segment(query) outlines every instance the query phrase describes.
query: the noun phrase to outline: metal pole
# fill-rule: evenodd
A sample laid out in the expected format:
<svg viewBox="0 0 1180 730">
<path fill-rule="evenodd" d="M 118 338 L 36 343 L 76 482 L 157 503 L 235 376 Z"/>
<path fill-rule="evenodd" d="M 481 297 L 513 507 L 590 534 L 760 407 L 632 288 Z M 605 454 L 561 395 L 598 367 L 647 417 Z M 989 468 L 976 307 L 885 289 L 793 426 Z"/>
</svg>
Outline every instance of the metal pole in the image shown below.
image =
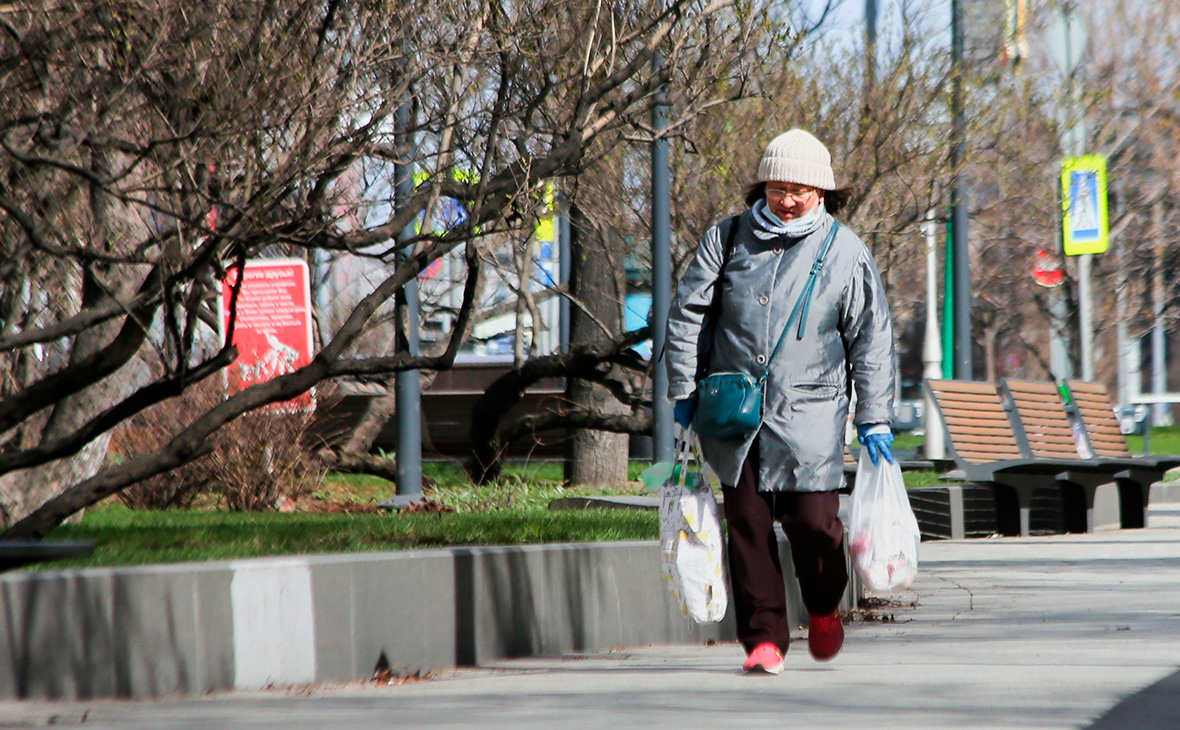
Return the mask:
<svg viewBox="0 0 1180 730">
<path fill-rule="evenodd" d="M 652 341 L 653 457 L 656 462 L 671 462 L 674 457 L 674 422 L 671 401 L 667 398 L 668 376 L 662 357 L 665 344 L 665 332 L 671 301 L 671 250 L 670 179 L 668 141 L 659 134 L 666 126 L 667 102 L 662 87 L 652 111 L 652 124 L 656 137 L 651 150 L 652 200 L 652 236 L 651 240 L 652 306 L 649 319 Z M 653 68 L 658 75 L 663 63 L 663 57 L 658 52 L 653 59 Z"/>
<path fill-rule="evenodd" d="M 332 301 L 336 293 L 332 289 L 331 283 L 332 273 L 332 259 L 328 252 L 321 249 L 314 249 L 312 257 L 312 268 L 313 296 L 318 317 L 318 324 L 325 325 L 330 320 L 329 312 Z M 333 333 L 325 331 L 326 327 L 317 327 L 318 341 L 318 347 L 323 348 L 330 340 Z"/>
<path fill-rule="evenodd" d="M 1152 232 L 1154 243 L 1151 294 L 1153 321 L 1151 335 L 1152 392 L 1158 394 L 1166 393 L 1166 335 L 1164 327 L 1163 311 L 1165 303 L 1163 226 L 1162 221 L 1163 201 L 1159 200 L 1153 205 Z M 1171 424 L 1170 405 L 1158 403 L 1147 407 L 1152 416 L 1152 421 L 1162 426 Z"/>
<path fill-rule="evenodd" d="M 870 47 L 875 46 L 877 39 L 877 31 L 878 7 L 877 0 L 865 0 L 866 38 Z"/>
<path fill-rule="evenodd" d="M 1093 368 L 1093 335 L 1091 279 L 1092 254 L 1081 254 L 1078 261 L 1079 297 L 1079 349 L 1081 378 L 1086 381 L 1092 381 L 1094 377 Z M 1070 108 L 1070 117 L 1073 122 L 1068 137 L 1069 141 L 1068 146 L 1070 154 L 1076 156 L 1083 154 L 1086 146 L 1084 121 L 1080 101 L 1077 97 L 1077 86 L 1074 82 L 1075 69 L 1081 50 L 1073 48 L 1073 38 L 1069 27 L 1073 21 L 1073 9 L 1071 4 L 1067 4 L 1064 9 L 1065 25 L 1066 31 L 1064 35 L 1067 71 L 1067 91 Z"/>
<path fill-rule="evenodd" d="M 955 293 L 953 264 L 954 258 L 954 248 L 953 229 L 949 215 L 945 223 L 945 243 L 943 275 L 943 305 L 941 350 L 943 354 L 942 379 L 954 379 L 954 328 L 955 324 L 954 311 Z"/>
<path fill-rule="evenodd" d="M 1094 379 L 1093 356 L 1092 298 L 1091 289 L 1091 272 L 1092 254 L 1081 254 L 1078 262 L 1079 282 L 1079 312 L 1080 340 L 1081 374 L 1083 380 L 1090 381 Z"/>
<path fill-rule="evenodd" d="M 569 294 L 571 263 L 572 254 L 570 216 L 568 203 L 563 197 L 559 206 L 558 247 L 558 272 L 559 284 L 565 288 L 565 292 Z M 560 352 L 569 352 L 570 336 L 570 300 L 568 296 L 560 296 L 559 324 Z"/>
<path fill-rule="evenodd" d="M 1073 335 L 1068 326 L 1069 316 L 1069 305 L 1062 286 L 1052 288 L 1049 294 L 1049 313 L 1050 327 L 1049 350 L 1051 375 L 1058 380 L 1072 379 L 1075 373 L 1072 352 Z M 1056 223 L 1057 249 L 1064 259 L 1064 231 L 1062 218 L 1058 217 Z M 1068 192 L 1059 188 L 1059 198 L 1064 199 Z M 1072 131 L 1067 134 L 1073 135 Z"/>
<path fill-rule="evenodd" d="M 967 182 L 964 175 L 957 175 L 955 182 L 956 191 L 954 197 L 955 258 L 954 262 L 955 280 L 955 370 L 956 378 L 963 380 L 973 380 L 972 344 L 971 333 L 971 292 L 968 245 L 967 194 Z"/>
<path fill-rule="evenodd" d="M 962 380 L 973 380 L 971 329 L 971 295 L 968 234 L 968 182 L 964 171 L 966 124 L 963 95 L 963 72 L 964 33 L 961 0 L 952 0 L 952 105 L 951 157 L 954 179 L 951 195 L 952 215 L 952 235 L 954 243 L 955 319 L 955 340 L 954 344 L 955 378 Z"/>
<path fill-rule="evenodd" d="M 1117 365 L 1117 402 L 1120 408 L 1127 406 L 1129 399 L 1129 364 L 1131 352 L 1129 340 L 1127 319 L 1129 310 L 1126 265 L 1126 243 L 1121 236 L 1115 240 L 1117 269 L 1116 284 L 1116 335 L 1118 356 Z M 1124 189 L 1120 183 L 1120 193 Z M 1120 420 L 1123 414 L 1120 410 Z"/>
<path fill-rule="evenodd" d="M 420 378 L 418 370 L 407 370 L 396 373 L 395 380 L 397 431 L 397 481 L 396 496 L 390 505 L 393 509 L 401 509 L 422 500 L 421 420 Z M 408 103 L 398 108 L 396 115 L 395 145 L 399 150 L 399 158 L 406 161 L 395 165 L 395 201 L 399 213 L 410 202 L 414 188 L 412 164 L 407 162 L 414 157 L 413 142 L 408 133 L 410 122 L 410 107 Z M 413 277 L 396 296 L 397 320 L 395 349 L 417 357 L 419 353 L 419 311 L 417 278 Z M 412 253 L 409 246 L 398 250 L 395 260 L 400 266 Z M 407 226 L 398 237 L 403 241 L 413 237 L 413 226 Z"/>
<path fill-rule="evenodd" d="M 877 0 L 865 0 L 866 46 L 866 62 L 865 84 L 867 89 L 871 89 L 875 82 L 875 76 L 877 61 L 877 54 L 876 50 L 877 44 L 878 7 Z"/>
<path fill-rule="evenodd" d="M 1150 439 L 1153 422 L 1153 417 L 1152 417 L 1154 406 L 1150 404 L 1146 410 L 1143 431 L 1143 454 L 1146 456 L 1151 453 L 1150 446 Z"/>
<path fill-rule="evenodd" d="M 927 316 L 923 351 L 924 377 L 928 379 L 938 379 L 942 377 L 943 356 L 937 310 L 938 303 L 937 250 L 937 225 L 935 219 L 935 193 L 923 224 L 926 248 L 926 272 Z M 945 459 L 944 429 L 940 416 L 928 392 L 925 397 L 924 420 L 924 456 L 928 459 Z"/>
<path fill-rule="evenodd" d="M 1130 408 L 1129 412 L 1134 419 L 1135 409 L 1132 402 L 1142 394 L 1143 388 L 1143 376 L 1142 372 L 1143 358 L 1143 337 L 1136 337 L 1127 341 L 1127 381 L 1126 396 L 1122 402 L 1125 406 Z"/>
<path fill-rule="evenodd" d="M 1063 291 L 1058 287 L 1051 290 L 1049 294 L 1050 334 L 1050 367 L 1052 376 L 1058 379 L 1066 379 L 1074 377 L 1071 359 L 1069 355 L 1069 346 L 1068 333 L 1065 328 L 1065 324 L 1068 318 L 1068 307 Z"/>
<path fill-rule="evenodd" d="M 1071 334 L 1066 326 L 1068 319 L 1068 304 L 1061 286 L 1050 289 L 1048 296 L 1049 320 L 1049 359 L 1051 376 L 1058 380 L 1071 379 L 1074 375 L 1070 347 Z M 1062 220 L 1058 216 L 1056 224 L 1056 250 L 1064 257 Z M 1067 193 L 1059 185 L 1059 200 Z"/>
</svg>

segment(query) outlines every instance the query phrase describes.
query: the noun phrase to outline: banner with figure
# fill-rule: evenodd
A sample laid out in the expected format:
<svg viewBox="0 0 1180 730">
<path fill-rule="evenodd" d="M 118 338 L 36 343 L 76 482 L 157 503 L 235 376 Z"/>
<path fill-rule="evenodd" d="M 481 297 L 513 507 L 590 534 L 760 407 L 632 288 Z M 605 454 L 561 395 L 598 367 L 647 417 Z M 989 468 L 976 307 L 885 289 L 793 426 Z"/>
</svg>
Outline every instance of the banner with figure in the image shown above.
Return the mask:
<svg viewBox="0 0 1180 730">
<path fill-rule="evenodd" d="M 1085 155 L 1067 158 L 1063 162 L 1061 179 L 1063 210 L 1063 250 L 1066 255 L 1097 254 L 1105 252 L 1109 245 L 1106 162 L 1104 157 L 1099 155 Z"/>
<path fill-rule="evenodd" d="M 307 262 L 297 259 L 276 258 L 246 261 L 234 322 L 233 343 L 239 350 L 239 357 L 227 370 L 228 391 L 231 395 L 251 386 L 294 371 L 310 362 L 312 355 L 312 335 L 309 276 Z M 237 268 L 229 269 L 223 283 L 220 301 L 221 336 L 224 342 L 227 334 L 233 289 L 242 271 Z M 309 392 L 276 406 L 284 410 L 310 410 L 314 408 L 314 396 Z"/>
</svg>

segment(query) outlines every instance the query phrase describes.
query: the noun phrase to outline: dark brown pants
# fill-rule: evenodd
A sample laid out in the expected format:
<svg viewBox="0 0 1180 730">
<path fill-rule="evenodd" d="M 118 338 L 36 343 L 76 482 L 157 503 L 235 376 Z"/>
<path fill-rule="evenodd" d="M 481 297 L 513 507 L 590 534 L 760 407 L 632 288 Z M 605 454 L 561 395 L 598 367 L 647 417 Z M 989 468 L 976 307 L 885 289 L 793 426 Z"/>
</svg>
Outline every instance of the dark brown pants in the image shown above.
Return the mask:
<svg viewBox="0 0 1180 730">
<path fill-rule="evenodd" d="M 748 653 L 762 642 L 774 643 L 785 653 L 789 643 L 790 626 L 788 622 L 786 592 L 774 528 L 774 521 L 780 522 L 789 541 L 805 607 L 811 615 L 825 615 L 837 609 L 848 580 L 843 544 L 844 528 L 838 516 L 839 497 L 837 492 L 758 492 L 759 449 L 756 439 L 735 486 L 723 486 L 724 510 L 728 527 L 728 558 L 738 637 Z"/>
</svg>

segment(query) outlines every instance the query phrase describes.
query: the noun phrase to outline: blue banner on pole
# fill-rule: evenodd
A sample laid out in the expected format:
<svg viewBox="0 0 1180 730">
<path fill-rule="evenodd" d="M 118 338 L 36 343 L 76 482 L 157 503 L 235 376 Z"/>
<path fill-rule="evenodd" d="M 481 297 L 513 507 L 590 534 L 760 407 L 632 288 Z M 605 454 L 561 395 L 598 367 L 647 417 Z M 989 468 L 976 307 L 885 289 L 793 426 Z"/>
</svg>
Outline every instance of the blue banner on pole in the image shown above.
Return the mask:
<svg viewBox="0 0 1180 730">
<path fill-rule="evenodd" d="M 1063 250 L 1066 255 L 1095 254 L 1104 252 L 1109 248 L 1106 159 L 1099 155 L 1085 155 L 1064 159 L 1062 169 L 1063 213 Z"/>
</svg>

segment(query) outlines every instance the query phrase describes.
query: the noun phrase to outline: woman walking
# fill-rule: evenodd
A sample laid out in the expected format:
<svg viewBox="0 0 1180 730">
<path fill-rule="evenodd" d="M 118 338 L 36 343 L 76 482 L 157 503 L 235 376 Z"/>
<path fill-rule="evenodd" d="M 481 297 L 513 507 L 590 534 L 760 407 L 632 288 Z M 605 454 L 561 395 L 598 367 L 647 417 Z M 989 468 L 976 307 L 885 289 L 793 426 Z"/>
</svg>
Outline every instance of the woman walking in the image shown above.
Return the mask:
<svg viewBox="0 0 1180 730">
<path fill-rule="evenodd" d="M 853 386 L 857 397 L 854 419 L 860 439 L 875 464 L 882 457 L 892 462 L 890 425 L 894 384 L 892 325 L 884 289 L 873 257 L 857 236 L 831 216 L 845 203 L 845 193 L 836 188 L 829 150 L 810 133 L 795 128 L 775 138 L 766 148 L 746 198 L 749 209 L 708 229 L 680 281 L 669 317 L 666 343 L 669 389 L 677 421 L 686 428 L 695 420 L 698 381 L 710 373 L 733 372 L 764 378 L 761 424 L 748 434 L 722 439 L 701 431 L 703 457 L 721 478 L 728 529 L 728 555 L 739 639 L 748 655 L 743 667 L 748 672 L 780 673 L 789 642 L 786 596 L 773 523 L 780 522 L 788 539 L 804 603 L 810 617 L 808 640 L 811 655 L 822 662 L 834 658 L 842 647 L 844 634 L 837 610 L 848 581 L 837 490 L 843 485 L 843 435 Z"/>
</svg>

